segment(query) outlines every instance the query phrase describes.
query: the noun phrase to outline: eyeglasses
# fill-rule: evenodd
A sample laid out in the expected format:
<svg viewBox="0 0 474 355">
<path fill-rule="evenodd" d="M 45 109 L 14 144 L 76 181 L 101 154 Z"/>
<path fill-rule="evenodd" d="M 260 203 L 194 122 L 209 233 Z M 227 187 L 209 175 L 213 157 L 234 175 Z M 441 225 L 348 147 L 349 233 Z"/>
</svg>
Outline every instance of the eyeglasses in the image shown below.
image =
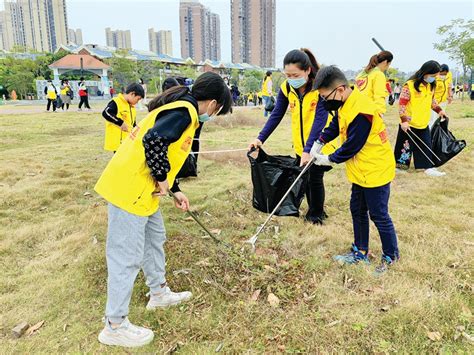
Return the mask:
<svg viewBox="0 0 474 355">
<path fill-rule="evenodd" d="M 332 90 L 329 94 L 325 96 L 320 94 L 320 96 L 319 94 L 320 98 L 324 101 L 327 101 L 328 97 L 329 97 L 340 87 L 344 87 L 347 85 L 341 85 L 337 87 Z"/>
</svg>

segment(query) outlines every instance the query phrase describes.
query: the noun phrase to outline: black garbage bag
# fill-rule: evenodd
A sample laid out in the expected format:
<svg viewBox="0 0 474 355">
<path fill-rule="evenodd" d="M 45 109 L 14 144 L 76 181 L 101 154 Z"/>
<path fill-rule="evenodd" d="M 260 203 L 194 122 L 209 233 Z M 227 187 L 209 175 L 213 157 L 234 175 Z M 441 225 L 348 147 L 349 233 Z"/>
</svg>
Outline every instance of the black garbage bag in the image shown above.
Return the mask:
<svg viewBox="0 0 474 355">
<path fill-rule="evenodd" d="M 460 153 L 466 146 L 466 140 L 457 140 L 454 136 L 448 129 L 448 120 L 441 121 L 441 118 L 438 118 L 432 127 L 431 132 L 432 150 L 440 160 L 433 156 L 433 161 L 436 167 L 442 166 L 444 164 Z"/>
<path fill-rule="evenodd" d="M 286 192 L 302 170 L 299 166 L 297 159 L 290 156 L 271 156 L 267 154 L 260 148 L 255 159 L 251 154 L 253 153 L 248 153 L 248 157 L 251 165 L 251 174 L 253 186 L 253 207 L 262 212 L 271 213 Z M 299 216 L 299 208 L 304 197 L 309 174 L 305 173 L 294 187 L 275 214 L 278 216 Z"/>
<path fill-rule="evenodd" d="M 270 96 L 270 97 L 267 101 L 265 108 L 265 111 L 270 112 L 272 112 L 275 106 L 275 100 L 274 96 Z"/>
<path fill-rule="evenodd" d="M 188 156 L 183 165 L 181 169 L 178 173 L 176 177 L 177 179 L 191 177 L 196 177 L 198 176 L 197 165 L 197 161 L 196 157 L 192 151 Z"/>
</svg>

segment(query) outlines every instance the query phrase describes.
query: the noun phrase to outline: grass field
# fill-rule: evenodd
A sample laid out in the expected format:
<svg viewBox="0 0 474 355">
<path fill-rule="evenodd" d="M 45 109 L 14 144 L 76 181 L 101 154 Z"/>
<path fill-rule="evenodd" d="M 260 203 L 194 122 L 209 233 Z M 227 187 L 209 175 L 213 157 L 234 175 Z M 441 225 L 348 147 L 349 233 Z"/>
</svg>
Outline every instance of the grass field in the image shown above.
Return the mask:
<svg viewBox="0 0 474 355">
<path fill-rule="evenodd" d="M 212 243 L 193 221 L 173 207 L 168 198 L 162 205 L 168 232 L 168 281 L 173 290 L 192 290 L 194 297 L 191 302 L 177 307 L 151 312 L 145 310 L 147 289 L 142 275 L 137 279 L 130 310 L 130 321 L 153 328 L 156 334 L 153 343 L 134 352 L 226 353 L 331 352 L 473 353 L 473 341 L 474 161 L 474 103 L 457 101 L 447 109 L 451 117 L 450 127 L 456 136 L 467 140 L 469 147 L 442 169 L 448 176 L 434 179 L 413 171 L 397 176 L 392 186 L 391 213 L 399 238 L 401 261 L 380 279 L 372 275 L 380 254 L 380 241 L 375 228 L 371 226 L 371 249 L 376 258 L 371 266 L 342 267 L 332 261 L 331 256 L 346 250 L 352 241 L 352 227 L 348 204 L 351 189 L 341 165 L 326 175 L 328 221 L 323 227 L 305 224 L 301 218 L 275 218 L 260 239 L 256 255 L 244 251 L 239 258 Z M 93 186 L 111 155 L 103 151 L 103 121 L 99 112 L 44 113 L 39 106 L 37 112 L 15 114 L 15 108 L 0 107 L 0 353 L 126 352 L 122 349 L 104 347 L 98 343 L 97 336 L 102 327 L 106 288 L 105 244 L 107 215 L 105 202 L 94 193 Z M 193 208 L 210 228 L 222 230 L 220 237 L 230 242 L 239 250 L 266 216 L 252 208 L 249 164 L 244 153 L 201 155 L 199 178 L 185 181 L 180 185 L 190 199 Z M 202 150 L 242 148 L 256 136 L 264 122 L 258 109 L 238 107 L 233 115 L 206 125 L 201 138 L 211 140 L 202 143 Z M 267 143 L 265 150 L 272 154 L 291 154 L 289 119 L 286 119 Z M 13 339 L 11 329 L 22 321 L 34 324 L 44 319 L 43 327 L 30 336 Z M 393 145 L 397 121 L 394 107 L 385 117 Z M 272 307 L 266 299 L 271 292 L 279 298 L 279 305 Z"/>
</svg>

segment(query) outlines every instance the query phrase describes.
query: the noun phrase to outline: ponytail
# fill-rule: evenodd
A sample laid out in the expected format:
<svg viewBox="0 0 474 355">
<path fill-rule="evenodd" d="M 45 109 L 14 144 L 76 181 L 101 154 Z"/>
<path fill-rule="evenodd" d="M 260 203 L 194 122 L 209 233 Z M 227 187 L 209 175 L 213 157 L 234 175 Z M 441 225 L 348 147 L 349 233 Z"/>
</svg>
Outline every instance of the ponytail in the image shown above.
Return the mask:
<svg viewBox="0 0 474 355">
<path fill-rule="evenodd" d="M 309 79 L 310 81 L 314 81 L 315 78 L 320 68 L 320 67 L 313 53 L 307 48 L 301 48 L 301 52 L 302 50 L 308 57 L 311 63 L 311 71 L 309 75 Z"/>
<path fill-rule="evenodd" d="M 388 63 L 392 62 L 393 58 L 393 54 L 391 52 L 387 51 L 381 51 L 381 52 L 371 57 L 368 64 L 365 68 L 365 72 L 368 73 L 373 69 L 379 64 L 385 61 L 390 62 Z"/>
</svg>

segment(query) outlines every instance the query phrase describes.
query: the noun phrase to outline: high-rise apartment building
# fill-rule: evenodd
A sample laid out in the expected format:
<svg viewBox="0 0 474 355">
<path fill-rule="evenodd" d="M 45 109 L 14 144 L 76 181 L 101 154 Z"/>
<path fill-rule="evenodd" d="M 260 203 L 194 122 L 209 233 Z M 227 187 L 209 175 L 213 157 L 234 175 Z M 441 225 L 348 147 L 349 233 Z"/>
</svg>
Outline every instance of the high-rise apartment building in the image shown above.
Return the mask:
<svg viewBox="0 0 474 355">
<path fill-rule="evenodd" d="M 111 30 L 110 28 L 106 28 L 105 30 L 106 34 L 106 45 L 110 47 L 114 47 L 120 49 L 132 49 L 131 40 L 131 34 L 130 30 Z"/>
<path fill-rule="evenodd" d="M 66 4 L 65 0 L 4 0 L 4 10 L 0 17 L 0 41 L 5 50 L 10 50 L 15 46 L 19 46 L 38 51 L 47 51 L 52 52 L 62 44 L 68 44 L 67 19 Z"/>
<path fill-rule="evenodd" d="M 276 4 L 276 0 L 231 0 L 231 21 L 232 61 L 235 63 L 247 63 L 264 67 L 275 67 L 275 61 Z"/>
<path fill-rule="evenodd" d="M 180 0 L 180 27 L 181 55 L 184 59 L 189 57 L 198 62 L 208 59 L 213 60 L 220 60 L 221 51 L 220 34 L 220 23 L 219 16 L 213 13 L 207 8 L 197 1 L 193 0 Z"/>
<path fill-rule="evenodd" d="M 83 43 L 82 31 L 81 29 L 77 29 L 75 30 L 70 28 L 69 30 L 68 28 L 68 35 L 69 43 L 73 43 L 77 45 L 82 45 Z"/>
<path fill-rule="evenodd" d="M 172 45 L 172 35 L 171 31 L 167 30 L 162 30 L 155 32 L 153 28 L 148 29 L 149 45 L 149 50 L 156 53 L 161 54 L 166 54 L 170 56 L 174 55 L 173 54 Z"/>
</svg>

